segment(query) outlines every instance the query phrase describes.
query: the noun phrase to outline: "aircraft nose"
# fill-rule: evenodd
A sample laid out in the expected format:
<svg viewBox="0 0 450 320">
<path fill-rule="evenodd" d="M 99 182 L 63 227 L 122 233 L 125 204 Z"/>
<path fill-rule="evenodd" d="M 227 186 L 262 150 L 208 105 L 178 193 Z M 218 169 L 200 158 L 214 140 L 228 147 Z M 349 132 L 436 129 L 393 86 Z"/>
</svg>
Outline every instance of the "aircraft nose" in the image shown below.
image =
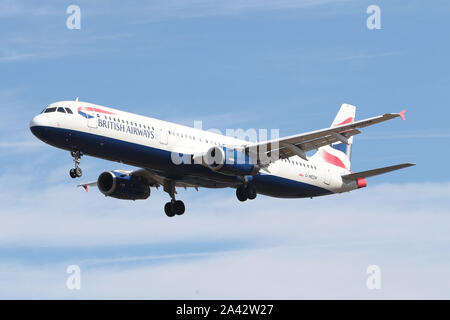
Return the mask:
<svg viewBox="0 0 450 320">
<path fill-rule="evenodd" d="M 30 121 L 30 128 L 34 127 L 45 126 L 47 125 L 47 119 L 41 114 L 37 115 Z"/>
<path fill-rule="evenodd" d="M 46 118 L 43 114 L 40 114 L 36 116 L 30 121 L 30 129 L 33 134 L 37 137 L 40 138 L 41 134 L 41 132 L 48 124 L 48 122 Z"/>
</svg>

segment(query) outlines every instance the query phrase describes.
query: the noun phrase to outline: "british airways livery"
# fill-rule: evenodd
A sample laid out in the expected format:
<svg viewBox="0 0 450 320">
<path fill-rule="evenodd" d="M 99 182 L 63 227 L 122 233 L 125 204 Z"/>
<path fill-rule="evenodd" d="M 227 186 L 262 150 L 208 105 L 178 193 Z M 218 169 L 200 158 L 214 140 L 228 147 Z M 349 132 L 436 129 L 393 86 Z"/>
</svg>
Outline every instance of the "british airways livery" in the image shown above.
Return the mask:
<svg viewBox="0 0 450 320">
<path fill-rule="evenodd" d="M 398 117 L 405 119 L 404 112 L 390 113 L 362 120 L 355 121 L 356 106 L 343 104 L 330 127 L 305 133 L 263 141 L 253 142 L 126 112 L 77 100 L 52 103 L 31 120 L 30 129 L 35 136 L 47 144 L 69 151 L 75 162 L 74 168 L 70 170 L 70 176 L 74 178 L 81 177 L 80 159 L 83 154 L 138 167 L 135 171 L 116 170 L 101 173 L 95 182 L 79 184 L 87 190 L 91 186 L 97 186 L 104 195 L 120 199 L 135 200 L 148 198 L 152 187 L 161 187 L 169 194 L 171 201 L 166 203 L 164 209 L 167 216 L 182 215 L 185 211 L 185 204 L 176 198 L 177 188 L 235 188 L 238 201 L 254 200 L 258 194 L 282 198 L 304 198 L 346 192 L 367 186 L 366 178 L 414 165 L 406 163 L 355 173 L 350 170 L 350 159 L 353 136 L 360 133 L 359 129 Z M 318 150 L 310 158 L 306 153 L 313 150 Z"/>
</svg>

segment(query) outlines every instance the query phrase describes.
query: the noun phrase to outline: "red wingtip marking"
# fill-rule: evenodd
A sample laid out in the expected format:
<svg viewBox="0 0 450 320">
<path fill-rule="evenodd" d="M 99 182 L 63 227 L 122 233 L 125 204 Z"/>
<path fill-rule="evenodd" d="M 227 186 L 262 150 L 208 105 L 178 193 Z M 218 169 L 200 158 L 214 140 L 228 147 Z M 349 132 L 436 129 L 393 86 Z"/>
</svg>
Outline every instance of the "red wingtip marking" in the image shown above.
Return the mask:
<svg viewBox="0 0 450 320">
<path fill-rule="evenodd" d="M 88 186 L 84 185 L 83 184 L 83 188 L 84 188 L 87 193 L 88 191 Z"/>
<path fill-rule="evenodd" d="M 405 119 L 406 121 L 405 114 L 406 110 L 403 110 L 399 113 L 398 114 L 404 122 Z"/>
</svg>

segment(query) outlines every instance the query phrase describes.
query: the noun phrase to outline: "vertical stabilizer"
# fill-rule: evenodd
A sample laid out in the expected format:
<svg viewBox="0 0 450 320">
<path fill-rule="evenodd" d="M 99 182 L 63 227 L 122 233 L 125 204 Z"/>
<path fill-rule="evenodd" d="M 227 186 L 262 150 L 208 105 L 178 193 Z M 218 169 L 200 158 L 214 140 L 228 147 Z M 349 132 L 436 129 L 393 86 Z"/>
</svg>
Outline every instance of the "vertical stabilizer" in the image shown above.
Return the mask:
<svg viewBox="0 0 450 320">
<path fill-rule="evenodd" d="M 353 136 L 348 139 L 349 143 L 348 145 L 341 142 L 337 142 L 330 145 L 319 148 L 317 152 L 313 157 L 317 159 L 345 169 L 350 170 L 351 162 L 351 149 L 353 141 Z M 343 103 L 332 123 L 331 127 L 335 127 L 341 125 L 348 124 L 354 122 L 355 118 L 356 111 L 356 107 L 352 105 Z"/>
</svg>

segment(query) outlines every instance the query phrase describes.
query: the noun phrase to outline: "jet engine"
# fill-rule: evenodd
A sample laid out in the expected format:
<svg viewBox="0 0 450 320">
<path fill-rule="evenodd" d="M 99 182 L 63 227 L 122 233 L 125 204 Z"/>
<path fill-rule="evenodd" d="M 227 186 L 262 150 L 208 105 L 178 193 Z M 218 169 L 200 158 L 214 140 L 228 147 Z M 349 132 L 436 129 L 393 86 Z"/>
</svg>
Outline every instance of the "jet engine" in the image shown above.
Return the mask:
<svg viewBox="0 0 450 320">
<path fill-rule="evenodd" d="M 226 175 L 236 176 L 253 175 L 257 173 L 260 169 L 258 165 L 253 164 L 249 156 L 237 150 L 223 147 L 213 146 L 203 153 L 197 154 L 192 157 L 195 164 L 201 164 L 216 172 Z"/>
<path fill-rule="evenodd" d="M 150 195 L 150 187 L 138 179 L 127 174 L 111 171 L 113 172 L 104 172 L 100 174 L 97 180 L 97 185 L 100 191 L 106 196 L 126 200 L 130 200 L 147 199 Z"/>
</svg>

